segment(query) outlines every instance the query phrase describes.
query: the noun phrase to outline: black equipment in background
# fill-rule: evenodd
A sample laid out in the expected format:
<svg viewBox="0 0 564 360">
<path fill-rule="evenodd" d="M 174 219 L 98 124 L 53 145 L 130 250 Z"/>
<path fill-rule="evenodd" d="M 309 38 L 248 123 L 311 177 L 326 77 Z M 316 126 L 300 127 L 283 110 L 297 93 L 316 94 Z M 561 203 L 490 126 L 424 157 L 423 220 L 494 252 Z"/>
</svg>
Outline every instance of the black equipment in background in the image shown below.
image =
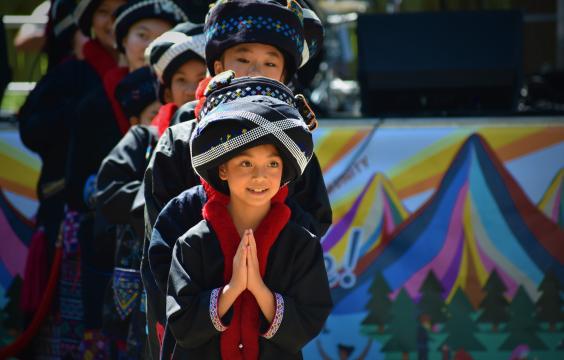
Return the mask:
<svg viewBox="0 0 564 360">
<path fill-rule="evenodd" d="M 362 111 L 365 116 L 476 115 L 504 115 L 516 111 L 523 75 L 523 17 L 520 11 L 476 11 L 472 12 L 435 12 L 388 14 L 373 14 L 359 15 L 357 28 L 358 36 L 358 77 L 361 90 Z"/>
</svg>

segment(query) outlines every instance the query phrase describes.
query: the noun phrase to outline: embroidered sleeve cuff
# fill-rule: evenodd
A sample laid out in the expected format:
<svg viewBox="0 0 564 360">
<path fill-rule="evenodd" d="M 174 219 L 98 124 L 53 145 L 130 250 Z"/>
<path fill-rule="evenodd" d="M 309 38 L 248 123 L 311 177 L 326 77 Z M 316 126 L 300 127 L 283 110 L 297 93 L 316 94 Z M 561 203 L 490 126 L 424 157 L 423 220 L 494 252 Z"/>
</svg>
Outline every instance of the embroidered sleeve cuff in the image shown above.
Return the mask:
<svg viewBox="0 0 564 360">
<path fill-rule="evenodd" d="M 275 314 L 271 324 L 267 331 L 262 335 L 264 338 L 269 339 L 273 337 L 277 332 L 281 324 L 283 319 L 284 309 L 284 301 L 283 296 L 277 293 L 274 293 L 275 297 Z"/>
<path fill-rule="evenodd" d="M 226 330 L 227 328 L 221 320 L 219 316 L 218 309 L 218 304 L 219 298 L 222 288 L 217 288 L 212 290 L 210 297 L 210 301 L 209 310 L 211 320 L 213 325 L 217 331 L 222 332 Z"/>
</svg>

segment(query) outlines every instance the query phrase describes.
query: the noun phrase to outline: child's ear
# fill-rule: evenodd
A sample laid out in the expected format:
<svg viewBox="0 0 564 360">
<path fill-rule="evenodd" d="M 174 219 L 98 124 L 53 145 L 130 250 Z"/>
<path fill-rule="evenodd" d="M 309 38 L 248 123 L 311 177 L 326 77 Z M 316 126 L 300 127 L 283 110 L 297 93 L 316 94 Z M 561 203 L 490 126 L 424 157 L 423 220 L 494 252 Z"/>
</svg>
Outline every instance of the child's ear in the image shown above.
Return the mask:
<svg viewBox="0 0 564 360">
<path fill-rule="evenodd" d="M 165 103 L 169 103 L 173 102 L 172 92 L 170 88 L 168 87 L 164 89 L 164 95 L 163 97 L 165 101 Z"/>
<path fill-rule="evenodd" d="M 131 118 L 130 116 L 129 123 L 130 121 L 130 126 L 138 125 L 140 122 L 139 118 L 136 116 L 132 116 Z"/>
<path fill-rule="evenodd" d="M 226 181 L 227 181 L 227 168 L 225 164 L 223 164 L 219 166 L 219 176 L 221 180 Z"/>
<path fill-rule="evenodd" d="M 214 71 L 216 75 L 224 71 L 223 63 L 221 61 L 217 60 L 215 61 L 214 62 Z"/>
</svg>

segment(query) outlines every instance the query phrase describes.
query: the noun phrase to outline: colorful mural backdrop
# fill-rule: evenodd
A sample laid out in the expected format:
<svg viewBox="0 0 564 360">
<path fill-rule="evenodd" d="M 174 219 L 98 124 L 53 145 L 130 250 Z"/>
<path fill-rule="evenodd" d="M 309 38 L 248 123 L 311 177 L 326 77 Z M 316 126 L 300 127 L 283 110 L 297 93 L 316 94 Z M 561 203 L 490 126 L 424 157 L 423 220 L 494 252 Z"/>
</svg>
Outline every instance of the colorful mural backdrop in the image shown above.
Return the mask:
<svg viewBox="0 0 564 360">
<path fill-rule="evenodd" d="M 334 212 L 333 225 L 322 241 L 335 307 L 322 334 L 306 348 L 306 358 L 349 359 L 451 358 L 468 355 L 475 359 L 505 359 L 529 352 L 530 358 L 547 359 L 564 358 L 564 319 L 562 311 L 562 291 L 564 283 L 564 235 L 562 202 L 564 163 L 564 126 L 499 124 L 493 127 L 460 122 L 453 126 L 437 126 L 423 122 L 391 125 L 375 123 L 371 126 L 332 126 L 326 123 L 316 134 L 316 152 L 323 169 Z"/>
<path fill-rule="evenodd" d="M 376 122 L 353 123 L 324 121 L 315 133 L 316 149 L 334 210 L 333 225 L 322 241 L 335 308 L 320 336 L 306 346 L 304 353 L 306 359 L 403 359 L 450 358 L 507 359 L 527 352 L 532 359 L 564 359 L 564 321 L 562 296 L 564 287 L 564 212 L 561 199 L 564 188 L 564 122 L 530 123 L 493 119 L 490 125 L 477 125 L 466 119 L 448 127 L 430 121 L 382 123 Z M 40 162 L 22 148 L 15 131 L 1 131 L 0 136 L 0 234 L 0 300 L 2 331 L 13 321 L 10 314 L 17 304 L 17 291 L 31 234 L 32 218 L 36 208 L 34 190 Z"/>
</svg>

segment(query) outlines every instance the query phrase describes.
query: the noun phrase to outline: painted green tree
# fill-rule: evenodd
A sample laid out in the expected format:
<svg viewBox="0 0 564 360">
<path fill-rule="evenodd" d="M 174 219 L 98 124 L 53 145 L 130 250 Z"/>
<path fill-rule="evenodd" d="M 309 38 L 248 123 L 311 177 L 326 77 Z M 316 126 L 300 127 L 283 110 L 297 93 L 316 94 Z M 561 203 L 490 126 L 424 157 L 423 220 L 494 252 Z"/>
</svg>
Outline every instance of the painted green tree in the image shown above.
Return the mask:
<svg viewBox="0 0 564 360">
<path fill-rule="evenodd" d="M 418 306 L 421 314 L 424 314 L 428 316 L 433 324 L 438 323 L 444 323 L 446 319 L 446 306 L 443 299 L 442 294 L 444 290 L 442 285 L 436 276 L 433 270 L 430 270 L 427 275 L 419 290 L 421 297 Z"/>
<path fill-rule="evenodd" d="M 403 287 L 391 307 L 391 320 L 389 324 L 389 329 L 392 337 L 386 342 L 382 348 L 382 352 L 401 352 L 403 359 L 409 359 L 409 352 L 415 351 L 417 348 L 416 336 L 417 338 L 417 310 L 414 303 Z"/>
<path fill-rule="evenodd" d="M 555 331 L 557 323 L 564 321 L 564 314 L 562 310 L 563 304 L 561 294 L 562 290 L 559 281 L 554 272 L 549 270 L 545 275 L 545 276 L 538 288 L 541 295 L 536 303 L 536 320 L 539 322 L 547 322 L 551 331 Z"/>
<path fill-rule="evenodd" d="M 479 305 L 482 312 L 478 319 L 479 322 L 492 324 L 492 331 L 497 332 L 499 324 L 507 322 L 509 318 L 508 307 L 509 303 L 504 294 L 507 288 L 497 273 L 497 272 L 494 268 L 483 289 L 486 294 L 484 298 Z"/>
<path fill-rule="evenodd" d="M 498 349 L 510 351 L 519 345 L 526 344 L 533 350 L 543 350 L 548 348 L 544 342 L 536 335 L 537 325 L 534 318 L 534 304 L 522 286 L 520 286 L 509 307 L 510 318 L 507 326 L 507 330 L 510 334 L 506 340 L 501 345 Z"/>
<path fill-rule="evenodd" d="M 444 342 L 439 346 L 438 350 L 442 350 L 445 345 L 452 350 L 456 351 L 462 349 L 466 351 L 482 351 L 486 350 L 482 343 L 475 337 L 474 333 L 478 330 L 478 326 L 473 322 L 471 315 L 474 310 L 463 290 L 459 287 L 447 307 L 448 316 L 446 320 L 444 330 L 448 335 Z"/>
<path fill-rule="evenodd" d="M 11 284 L 5 296 L 9 299 L 5 307 L 1 310 L 7 315 L 3 320 L 2 326 L 7 329 L 15 329 L 20 330 L 23 324 L 23 315 L 19 305 L 20 303 L 20 297 L 22 285 L 22 281 L 21 276 L 17 275 L 13 279 Z"/>
<path fill-rule="evenodd" d="M 380 333 L 384 331 L 385 326 L 389 323 L 391 316 L 390 311 L 392 302 L 389 298 L 391 290 L 387 282 L 381 273 L 382 272 L 377 272 L 374 278 L 371 286 L 369 290 L 371 297 L 366 307 L 368 314 L 362 322 L 363 325 L 377 325 Z"/>
</svg>

